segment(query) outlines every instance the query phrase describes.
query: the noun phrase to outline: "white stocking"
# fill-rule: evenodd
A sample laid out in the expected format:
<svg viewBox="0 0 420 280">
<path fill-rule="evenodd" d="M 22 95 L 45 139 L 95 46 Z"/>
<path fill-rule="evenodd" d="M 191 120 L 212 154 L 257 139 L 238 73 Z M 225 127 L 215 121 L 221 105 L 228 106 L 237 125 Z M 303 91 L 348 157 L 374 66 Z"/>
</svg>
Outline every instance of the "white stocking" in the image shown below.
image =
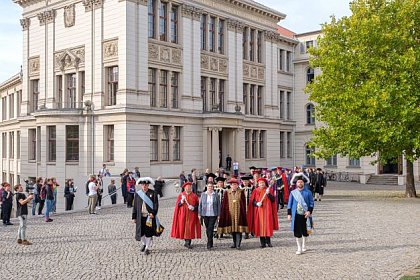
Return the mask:
<svg viewBox="0 0 420 280">
<path fill-rule="evenodd" d="M 301 252 L 302 250 L 302 248 L 300 240 L 302 238 L 296 238 L 296 241 L 298 249 L 297 252 Z"/>
<path fill-rule="evenodd" d="M 305 252 L 306 250 L 306 237 L 303 236 L 302 241 L 302 252 Z"/>
<path fill-rule="evenodd" d="M 149 249 L 151 246 L 151 238 L 149 237 L 144 238 L 146 239 L 145 245 L 146 243 L 146 249 Z"/>
<path fill-rule="evenodd" d="M 142 235 L 141 240 L 142 245 L 146 245 L 146 240 L 144 235 L 143 237 Z"/>
</svg>

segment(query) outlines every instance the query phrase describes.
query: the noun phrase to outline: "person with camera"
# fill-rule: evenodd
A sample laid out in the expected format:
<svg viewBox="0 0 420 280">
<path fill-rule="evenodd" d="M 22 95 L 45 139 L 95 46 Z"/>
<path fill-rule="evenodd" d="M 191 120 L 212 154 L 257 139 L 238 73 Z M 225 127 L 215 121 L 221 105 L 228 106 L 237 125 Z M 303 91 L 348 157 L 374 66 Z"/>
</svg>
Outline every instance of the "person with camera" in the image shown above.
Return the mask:
<svg viewBox="0 0 420 280">
<path fill-rule="evenodd" d="M 98 188 L 96 180 L 95 175 L 91 175 L 89 180 L 88 189 L 88 208 L 89 214 L 96 214 L 95 209 L 97 198 L 97 192 Z"/>
<path fill-rule="evenodd" d="M 9 225 L 13 225 L 10 221 L 11 214 L 12 208 L 12 204 L 13 194 L 11 191 L 11 187 L 9 183 L 3 181 L 2 185 L 3 189 L 2 196 L 2 213 L 3 225 L 5 226 Z"/>
<path fill-rule="evenodd" d="M 46 195 L 46 204 L 45 221 L 47 222 L 51 222 L 54 220 L 50 218 L 50 213 L 53 212 L 54 202 L 54 185 L 53 178 L 49 178 L 51 179 L 46 179 L 45 189 Z"/>
<path fill-rule="evenodd" d="M 27 218 L 28 214 L 28 208 L 27 204 L 33 199 L 34 195 L 30 194 L 27 198 L 23 190 L 23 188 L 21 184 L 17 184 L 14 188 L 16 195 L 17 208 L 16 215 L 17 216 L 19 220 L 18 237 L 17 242 L 18 244 L 27 245 L 32 245 L 32 243 L 27 240 L 26 237 Z"/>
<path fill-rule="evenodd" d="M 72 179 L 68 179 L 65 184 L 64 195 L 66 199 L 66 203 L 65 208 L 66 211 L 72 210 L 73 206 L 74 199 L 76 190 L 77 190 L 77 187 L 74 187 L 74 183 Z"/>
</svg>

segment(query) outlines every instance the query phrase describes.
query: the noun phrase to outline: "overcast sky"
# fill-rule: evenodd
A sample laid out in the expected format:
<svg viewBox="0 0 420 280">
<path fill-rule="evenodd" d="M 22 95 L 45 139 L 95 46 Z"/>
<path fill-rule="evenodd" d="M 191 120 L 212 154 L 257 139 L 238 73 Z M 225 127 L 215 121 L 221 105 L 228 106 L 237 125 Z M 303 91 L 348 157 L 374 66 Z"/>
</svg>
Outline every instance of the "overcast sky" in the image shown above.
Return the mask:
<svg viewBox="0 0 420 280">
<path fill-rule="evenodd" d="M 330 21 L 330 16 L 334 14 L 337 18 L 346 15 L 350 15 L 349 4 L 349 0 L 256 0 L 258 2 L 283 13 L 287 15 L 286 19 L 279 24 L 297 33 L 301 33 L 318 30 L 321 28 L 320 24 Z M 22 58 L 22 33 L 19 21 L 21 17 L 21 8 L 11 0 L 0 0 L 0 84 L 15 74 L 19 72 Z"/>
</svg>

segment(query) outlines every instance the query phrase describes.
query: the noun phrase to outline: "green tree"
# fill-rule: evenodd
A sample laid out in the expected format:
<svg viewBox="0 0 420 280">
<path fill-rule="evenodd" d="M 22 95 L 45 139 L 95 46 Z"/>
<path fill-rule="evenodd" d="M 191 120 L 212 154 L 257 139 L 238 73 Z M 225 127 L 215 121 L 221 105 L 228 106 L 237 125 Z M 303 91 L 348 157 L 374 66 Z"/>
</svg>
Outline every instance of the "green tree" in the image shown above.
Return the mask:
<svg viewBox="0 0 420 280">
<path fill-rule="evenodd" d="M 318 47 L 310 50 L 312 67 L 319 67 L 323 72 L 306 88 L 311 100 L 316 102 L 316 119 L 325 125 L 315 129 L 312 143 L 317 149 L 317 156 L 327 157 L 333 154 L 338 154 L 355 158 L 378 155 L 382 162 L 393 159 L 401 155 L 405 155 L 407 170 L 406 197 L 416 197 L 414 180 L 413 163 L 420 155 L 420 41 L 420 0 L 355 0 L 349 4 L 353 15 L 339 19 L 332 17 L 330 23 L 323 25 L 321 38 L 319 38 Z"/>
</svg>

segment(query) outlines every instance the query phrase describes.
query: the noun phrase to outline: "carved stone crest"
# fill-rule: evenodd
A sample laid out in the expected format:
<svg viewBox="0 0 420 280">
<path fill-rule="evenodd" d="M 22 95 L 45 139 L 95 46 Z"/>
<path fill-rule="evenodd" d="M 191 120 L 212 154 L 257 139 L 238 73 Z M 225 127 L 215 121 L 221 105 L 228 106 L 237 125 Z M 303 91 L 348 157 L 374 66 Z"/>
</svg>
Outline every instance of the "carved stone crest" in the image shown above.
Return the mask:
<svg viewBox="0 0 420 280">
<path fill-rule="evenodd" d="M 170 49 L 165 47 L 161 48 L 160 56 L 160 60 L 163 62 L 170 62 Z"/>
<path fill-rule="evenodd" d="M 159 56 L 159 48 L 158 46 L 153 44 L 149 44 L 149 58 L 154 60 L 158 60 Z"/>
<path fill-rule="evenodd" d="M 213 57 L 211 57 L 210 60 L 210 70 L 214 71 L 218 71 L 218 59 Z"/>
<path fill-rule="evenodd" d="M 74 26 L 75 22 L 75 4 L 70 4 L 72 5 L 66 6 L 64 8 L 64 23 L 65 27 L 70 27 Z"/>
<path fill-rule="evenodd" d="M 209 57 L 205 55 L 201 55 L 201 68 L 204 69 L 208 69 L 209 67 Z"/>
<path fill-rule="evenodd" d="M 38 75 L 39 74 L 40 66 L 40 61 L 39 57 L 31 57 L 33 58 L 29 58 L 28 65 L 29 70 L 29 74 L 30 76 L 34 75 Z"/>
<path fill-rule="evenodd" d="M 221 73 L 225 73 L 226 75 L 227 71 L 227 66 L 228 64 L 226 59 L 220 59 L 219 62 L 219 70 Z"/>
<path fill-rule="evenodd" d="M 251 69 L 251 78 L 257 78 L 258 75 L 257 72 L 258 71 L 256 66 L 252 66 Z"/>
<path fill-rule="evenodd" d="M 263 67 L 259 67 L 258 70 L 258 79 L 263 80 L 264 80 L 264 77 L 265 71 Z"/>
<path fill-rule="evenodd" d="M 249 66 L 244 64 L 243 67 L 243 75 L 244 77 L 248 77 L 250 76 L 249 67 Z"/>
<path fill-rule="evenodd" d="M 177 49 L 173 49 L 172 52 L 172 62 L 177 64 L 181 64 L 182 63 L 181 60 L 182 59 L 181 56 L 181 50 Z"/>
<path fill-rule="evenodd" d="M 104 59 L 118 58 L 118 40 L 113 40 L 111 41 L 107 41 L 103 43 L 103 49 Z"/>
</svg>

